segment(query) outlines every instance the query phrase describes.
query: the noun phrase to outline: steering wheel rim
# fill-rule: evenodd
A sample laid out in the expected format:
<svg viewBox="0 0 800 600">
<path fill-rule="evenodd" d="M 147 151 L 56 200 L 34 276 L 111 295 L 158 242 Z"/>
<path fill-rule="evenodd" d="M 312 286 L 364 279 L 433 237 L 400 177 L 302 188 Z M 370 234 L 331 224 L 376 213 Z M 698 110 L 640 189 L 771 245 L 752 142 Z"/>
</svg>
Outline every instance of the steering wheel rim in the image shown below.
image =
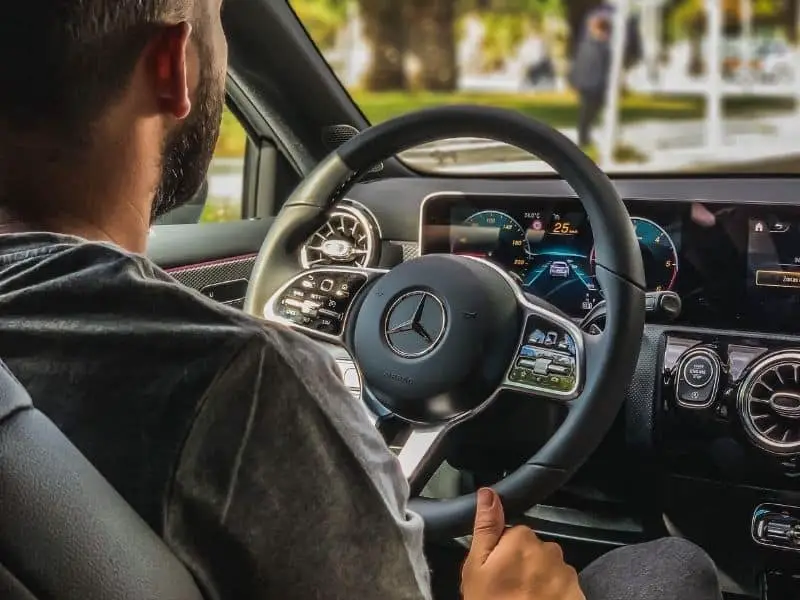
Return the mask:
<svg viewBox="0 0 800 600">
<path fill-rule="evenodd" d="M 509 514 L 521 513 L 560 487 L 597 447 L 612 424 L 623 401 L 637 361 L 644 326 L 645 304 L 645 280 L 640 250 L 624 204 L 607 176 L 570 140 L 546 124 L 503 109 L 474 106 L 446 106 L 408 114 L 367 129 L 334 151 L 298 186 L 273 223 L 256 260 L 245 301 L 245 311 L 260 317 L 279 291 L 301 272 L 295 253 L 308 236 L 322 223 L 328 210 L 342 197 L 350 185 L 379 161 L 421 144 L 446 138 L 469 137 L 487 138 L 514 145 L 546 161 L 575 191 L 592 223 L 596 253 L 596 274 L 607 303 L 606 326 L 602 336 L 583 336 L 580 340 L 585 363 L 580 394 L 571 404 L 568 416 L 548 442 L 525 464 L 495 485 Z M 476 507 L 474 493 L 449 500 L 412 499 L 412 508 L 424 518 L 428 535 L 435 537 L 455 537 L 469 532 Z M 566 317 L 553 307 L 524 295 L 515 296 L 526 311 L 525 324 L 532 313 L 541 315 L 565 328 L 570 335 L 582 335 L 562 322 Z M 504 272 L 488 264 L 478 267 L 452 264 L 474 278 L 503 277 Z M 464 414 L 449 414 L 448 426 L 475 415 L 494 399 L 493 395 Z M 369 290 L 384 285 L 365 285 L 363 295 L 353 301 L 360 307 L 375 301 Z M 403 289 L 393 276 L 394 286 L 389 285 L 389 294 Z M 430 263 L 433 256 L 416 259 Z M 389 319 L 384 306 L 382 319 Z"/>
</svg>

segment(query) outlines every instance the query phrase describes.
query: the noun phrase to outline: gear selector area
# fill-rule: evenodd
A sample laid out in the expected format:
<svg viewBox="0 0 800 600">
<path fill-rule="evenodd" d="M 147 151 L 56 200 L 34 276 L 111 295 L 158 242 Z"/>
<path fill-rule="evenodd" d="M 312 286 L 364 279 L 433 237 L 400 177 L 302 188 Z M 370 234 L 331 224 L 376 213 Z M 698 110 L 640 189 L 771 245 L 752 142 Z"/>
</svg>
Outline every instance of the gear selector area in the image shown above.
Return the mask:
<svg viewBox="0 0 800 600">
<path fill-rule="evenodd" d="M 755 542 L 763 546 L 785 550 L 800 551 L 800 508 L 774 504 L 762 504 L 755 509 L 753 517 L 751 533 Z"/>
</svg>

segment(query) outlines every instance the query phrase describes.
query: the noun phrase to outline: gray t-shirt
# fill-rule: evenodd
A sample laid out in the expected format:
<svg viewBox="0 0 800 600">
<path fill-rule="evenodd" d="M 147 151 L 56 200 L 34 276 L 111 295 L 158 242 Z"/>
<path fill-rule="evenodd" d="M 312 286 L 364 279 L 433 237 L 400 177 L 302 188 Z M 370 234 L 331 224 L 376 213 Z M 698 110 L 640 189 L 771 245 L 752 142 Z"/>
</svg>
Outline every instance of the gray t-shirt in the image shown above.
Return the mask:
<svg viewBox="0 0 800 600">
<path fill-rule="evenodd" d="M 0 235 L 0 355 L 30 393 L 36 406 L 48 415 L 180 557 L 210 599 L 283 599 L 402 600 L 430 598 L 429 576 L 423 553 L 421 519 L 406 509 L 408 489 L 398 464 L 360 406 L 341 383 L 334 361 L 315 344 L 295 333 L 218 304 L 181 285 L 146 259 L 110 245 L 46 233 Z"/>
</svg>

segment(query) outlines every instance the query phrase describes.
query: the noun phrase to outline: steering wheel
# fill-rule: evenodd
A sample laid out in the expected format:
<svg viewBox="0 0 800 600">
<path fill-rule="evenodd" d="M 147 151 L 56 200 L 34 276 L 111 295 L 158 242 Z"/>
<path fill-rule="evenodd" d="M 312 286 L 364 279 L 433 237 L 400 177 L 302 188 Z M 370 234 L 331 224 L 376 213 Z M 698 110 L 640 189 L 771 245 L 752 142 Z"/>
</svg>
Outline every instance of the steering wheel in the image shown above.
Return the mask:
<svg viewBox="0 0 800 600">
<path fill-rule="evenodd" d="M 626 208 L 607 176 L 567 138 L 549 126 L 507 110 L 474 106 L 447 106 L 407 114 L 364 130 L 325 158 L 294 191 L 272 225 L 257 258 L 247 292 L 245 310 L 254 316 L 293 324 L 310 335 L 345 346 L 360 370 L 364 393 L 410 424 L 411 433 L 397 456 L 415 497 L 441 460 L 442 441 L 454 426 L 480 413 L 507 389 L 546 401 L 562 402 L 568 414 L 554 435 L 534 456 L 495 485 L 508 514 L 521 514 L 562 486 L 592 453 L 609 430 L 625 396 L 639 354 L 645 315 L 645 278 L 640 250 Z M 600 335 L 588 334 L 557 308 L 524 292 L 503 270 L 486 260 L 454 255 L 425 255 L 405 262 L 390 270 L 344 267 L 300 270 L 297 250 L 356 179 L 380 161 L 423 143 L 457 137 L 478 137 L 509 143 L 544 159 L 575 190 L 592 224 L 596 253 L 596 276 L 607 304 L 606 327 Z M 410 506 L 425 520 L 427 536 L 442 538 L 462 536 L 471 530 L 476 504 L 475 493 L 443 501 L 413 497 Z M 538 352 L 527 343 L 542 330 L 564 351 L 556 355 Z M 532 369 L 517 368 L 523 359 Z"/>
</svg>

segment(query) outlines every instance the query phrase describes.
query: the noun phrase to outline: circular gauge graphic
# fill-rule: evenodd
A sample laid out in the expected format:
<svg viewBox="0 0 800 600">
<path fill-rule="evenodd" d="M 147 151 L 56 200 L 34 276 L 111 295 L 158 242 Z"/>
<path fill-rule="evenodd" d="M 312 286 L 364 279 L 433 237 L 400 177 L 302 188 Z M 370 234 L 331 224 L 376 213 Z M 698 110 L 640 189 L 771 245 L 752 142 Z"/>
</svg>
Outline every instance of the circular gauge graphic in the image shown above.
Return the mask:
<svg viewBox="0 0 800 600">
<path fill-rule="evenodd" d="M 638 240 L 644 267 L 647 291 L 669 291 L 674 287 L 678 273 L 678 255 L 676 247 L 670 235 L 658 224 L 648 219 L 639 217 L 632 217 L 631 221 Z M 595 251 L 593 247 L 590 259 L 593 272 L 595 264 Z"/>
<path fill-rule="evenodd" d="M 644 266 L 647 291 L 668 291 L 674 287 L 678 272 L 678 254 L 674 243 L 670 235 L 658 224 L 650 220 L 638 217 L 631 218 L 642 255 Z"/>
<path fill-rule="evenodd" d="M 521 281 L 524 277 L 528 264 L 525 232 L 518 222 L 506 213 L 492 210 L 486 210 L 474 214 L 465 219 L 462 224 L 453 228 L 452 253 L 488 259 L 505 269 L 516 280 Z"/>
</svg>

